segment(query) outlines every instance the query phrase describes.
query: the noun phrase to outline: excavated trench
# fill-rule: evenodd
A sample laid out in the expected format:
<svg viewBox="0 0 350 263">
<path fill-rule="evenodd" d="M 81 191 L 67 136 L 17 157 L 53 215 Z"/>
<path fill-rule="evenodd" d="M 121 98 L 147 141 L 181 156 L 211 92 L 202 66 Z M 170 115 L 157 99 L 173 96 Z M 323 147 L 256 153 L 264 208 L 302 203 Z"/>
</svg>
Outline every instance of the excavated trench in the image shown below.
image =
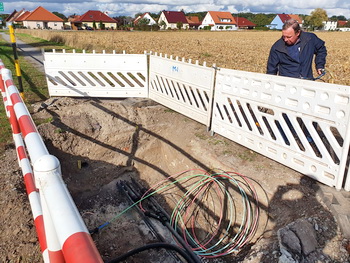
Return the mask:
<svg viewBox="0 0 350 263">
<path fill-rule="evenodd" d="M 116 186 L 122 182 L 130 182 L 134 180 L 147 189 L 156 185 L 167 177 L 192 169 L 198 169 L 211 172 L 224 171 L 237 172 L 249 178 L 257 191 L 259 218 L 255 235 L 238 252 L 219 260 L 207 259 L 208 262 L 278 262 L 279 252 L 277 233 L 278 229 L 300 218 L 307 218 L 321 226 L 325 225 L 328 230 L 317 234 L 321 248 L 327 251 L 326 242 L 339 235 L 332 214 L 325 209 L 316 196 L 317 182 L 218 135 L 210 136 L 205 126 L 172 111 L 154 102 L 144 99 L 123 99 L 109 100 L 66 98 L 52 98 L 34 107 L 34 118 L 43 122 L 38 128 L 51 154 L 57 156 L 61 163 L 63 178 L 89 230 L 93 230 L 109 221 L 108 225 L 92 235 L 97 247 L 106 262 L 132 249 L 151 243 L 159 242 L 159 238 L 174 243 L 170 233 L 156 220 L 152 220 L 161 238 L 153 233 L 144 217 L 136 208 L 132 208 L 120 215 L 119 214 L 132 204 L 128 197 Z M 202 204 L 202 209 L 196 210 L 198 223 L 204 228 L 197 232 L 199 236 L 204 236 L 215 228 L 221 211 L 229 211 L 228 205 L 221 209 L 217 209 L 217 198 L 212 194 L 207 194 L 206 199 L 210 199 L 211 205 Z M 176 204 L 176 200 L 195 184 L 192 180 L 185 180 L 172 185 L 169 191 L 156 193 L 155 199 L 170 214 Z M 128 262 L 177 262 L 178 257 L 168 251 L 149 250 L 128 259 Z M 228 182 L 227 189 L 232 188 L 229 195 L 235 203 L 233 210 L 238 223 L 231 229 L 239 231 L 239 220 L 245 213 L 241 200 L 241 195 Z M 184 172 L 178 178 L 202 172 Z M 339 243 L 333 244 L 330 249 L 339 249 Z M 217 231 L 225 231 L 219 227 Z M 202 214 L 203 210 L 209 213 Z"/>
</svg>

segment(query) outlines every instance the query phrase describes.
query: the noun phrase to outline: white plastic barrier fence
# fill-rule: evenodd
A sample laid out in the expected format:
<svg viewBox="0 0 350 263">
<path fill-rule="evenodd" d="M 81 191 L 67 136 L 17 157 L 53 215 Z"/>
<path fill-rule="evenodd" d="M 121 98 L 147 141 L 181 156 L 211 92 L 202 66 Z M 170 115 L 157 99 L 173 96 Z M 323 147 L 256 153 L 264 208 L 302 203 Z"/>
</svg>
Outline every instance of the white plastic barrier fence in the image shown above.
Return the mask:
<svg viewBox="0 0 350 263">
<path fill-rule="evenodd" d="M 185 60 L 179 61 L 178 58 L 167 58 L 167 55 L 164 56 L 155 54 L 156 55 L 150 55 L 150 69 L 149 92 L 149 98 L 162 104 L 182 114 L 208 126 L 210 123 L 210 119 L 212 103 L 215 69 L 209 67 L 198 65 L 198 60 L 195 65 L 190 62 L 192 61 L 185 62 Z"/>
<path fill-rule="evenodd" d="M 10 70 L 2 68 L 1 73 L 2 80 L 0 85 L 4 101 L 8 101 L 6 106 L 14 134 L 14 138 L 21 168 L 25 178 L 26 185 L 39 238 L 40 245 L 43 252 L 43 257 L 45 262 L 92 262 L 103 262 L 89 234 L 61 177 L 60 165 L 57 159 L 49 154 L 24 103 L 23 102 L 16 87 L 13 82 Z M 37 185 L 33 180 L 31 167 L 25 153 L 27 149 L 30 159 L 35 168 L 34 174 Z M 37 193 L 36 187 L 40 189 L 39 193 L 41 201 L 40 203 Z M 26 149 L 25 148 L 21 137 L 24 138 Z"/>
<path fill-rule="evenodd" d="M 149 88 L 148 97 L 172 109 L 208 126 L 211 130 L 283 164 L 330 186 L 334 186 L 340 190 L 344 184 L 345 190 L 350 191 L 350 175 L 346 176 L 348 166 L 347 161 L 350 142 L 349 124 L 349 87 L 319 82 L 224 69 L 218 70 L 196 64 L 175 58 L 155 54 L 151 54 L 149 60 L 149 84 L 144 86 Z M 76 61 L 67 67 L 75 72 L 81 71 L 82 58 L 90 61 L 94 59 L 95 54 L 75 54 L 59 53 L 60 60 Z M 56 75 L 60 72 L 67 71 L 63 62 L 61 67 L 55 67 Z M 110 93 L 105 93 L 100 97 L 114 97 Z M 111 67 L 107 65 L 100 65 L 100 70 Z M 51 53 L 45 53 L 45 57 L 53 55 Z M 139 64 L 129 66 L 138 68 Z M 77 93 L 73 93 L 66 96 L 73 96 Z"/>
<path fill-rule="evenodd" d="M 213 131 L 300 172 L 328 185 L 341 189 L 343 181 L 349 148 L 350 133 L 349 128 L 350 106 L 350 92 L 349 87 L 297 79 L 231 70 L 223 69 L 217 71 L 213 110 L 212 131 Z"/>
<path fill-rule="evenodd" d="M 65 51 L 58 53 L 54 49 L 52 53 L 44 52 L 44 63 L 50 96 L 71 96 L 94 97 L 148 97 L 147 54 L 117 54 L 93 53 L 88 54 L 84 52 L 82 53 L 66 53 Z"/>
</svg>

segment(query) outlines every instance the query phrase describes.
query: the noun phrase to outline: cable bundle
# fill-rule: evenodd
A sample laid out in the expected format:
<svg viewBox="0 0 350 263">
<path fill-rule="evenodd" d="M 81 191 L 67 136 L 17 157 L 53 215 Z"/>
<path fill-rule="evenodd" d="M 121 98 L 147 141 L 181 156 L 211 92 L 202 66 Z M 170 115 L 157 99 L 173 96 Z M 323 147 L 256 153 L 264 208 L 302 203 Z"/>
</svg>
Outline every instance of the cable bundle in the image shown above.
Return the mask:
<svg viewBox="0 0 350 263">
<path fill-rule="evenodd" d="M 233 172 L 221 172 L 210 174 L 200 170 L 203 174 L 189 174 L 196 170 L 188 170 L 169 177 L 152 187 L 144 193 L 139 203 L 140 208 L 145 212 L 147 210 L 142 207 L 142 201 L 156 193 L 162 194 L 162 196 L 171 197 L 174 203 L 174 208 L 171 214 L 170 223 L 176 231 L 181 233 L 183 238 L 198 256 L 209 258 L 221 257 L 236 252 L 252 239 L 257 229 L 259 217 L 259 202 L 257 194 L 252 181 L 243 175 Z M 177 189 L 185 189 L 181 194 Z"/>
</svg>

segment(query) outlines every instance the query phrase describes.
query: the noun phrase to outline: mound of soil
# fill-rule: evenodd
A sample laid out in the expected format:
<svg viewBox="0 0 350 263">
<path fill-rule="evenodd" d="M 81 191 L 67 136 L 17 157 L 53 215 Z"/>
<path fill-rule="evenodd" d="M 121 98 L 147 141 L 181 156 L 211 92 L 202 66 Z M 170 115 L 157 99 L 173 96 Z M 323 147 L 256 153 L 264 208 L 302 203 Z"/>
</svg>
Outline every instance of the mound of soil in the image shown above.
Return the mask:
<svg viewBox="0 0 350 263">
<path fill-rule="evenodd" d="M 33 106 L 33 117 L 43 123 L 37 127 L 51 153 L 61 161 L 63 178 L 87 226 L 91 230 L 107 222 L 112 222 L 92 236 L 105 262 L 133 249 L 157 241 L 157 236 L 152 233 L 142 215 L 134 207 L 117 218 L 118 214 L 130 205 L 130 201 L 117 188 L 117 182 L 135 180 L 147 189 L 167 177 L 189 169 L 233 171 L 245 175 L 257 183 L 261 215 L 256 235 L 239 253 L 214 260 L 205 259 L 206 262 L 278 262 L 281 255 L 277 233 L 279 229 L 300 219 L 305 219 L 314 227 L 317 240 L 316 258 L 324 262 L 348 262 L 349 255 L 344 246 L 348 241 L 343 238 L 333 216 L 318 196 L 319 184 L 311 179 L 216 134 L 211 137 L 205 126 L 149 100 L 143 99 L 130 99 L 110 100 L 63 98 L 52 98 L 42 103 Z M 36 239 L 31 214 L 13 147 L 8 147 L 0 163 L 1 183 L 1 220 L 0 257 L 2 262 L 39 262 L 41 257 Z M 165 251 L 161 252 L 150 250 L 129 258 L 127 262 L 177 262 L 177 257 Z M 168 209 L 172 207 L 171 197 L 162 197 L 158 200 Z M 158 228 L 165 240 L 172 242 L 169 233 L 157 224 Z"/>
</svg>

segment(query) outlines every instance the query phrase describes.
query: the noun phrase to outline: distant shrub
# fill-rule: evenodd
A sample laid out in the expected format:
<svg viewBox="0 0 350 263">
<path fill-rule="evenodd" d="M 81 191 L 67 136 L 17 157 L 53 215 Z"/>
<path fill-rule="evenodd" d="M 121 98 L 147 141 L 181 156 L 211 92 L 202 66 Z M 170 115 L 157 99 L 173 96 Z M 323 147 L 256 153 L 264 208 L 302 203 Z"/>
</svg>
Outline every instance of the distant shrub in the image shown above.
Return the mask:
<svg viewBox="0 0 350 263">
<path fill-rule="evenodd" d="M 267 27 L 265 26 L 259 26 L 254 28 L 257 30 L 266 31 L 267 31 L 271 30 Z"/>
</svg>

